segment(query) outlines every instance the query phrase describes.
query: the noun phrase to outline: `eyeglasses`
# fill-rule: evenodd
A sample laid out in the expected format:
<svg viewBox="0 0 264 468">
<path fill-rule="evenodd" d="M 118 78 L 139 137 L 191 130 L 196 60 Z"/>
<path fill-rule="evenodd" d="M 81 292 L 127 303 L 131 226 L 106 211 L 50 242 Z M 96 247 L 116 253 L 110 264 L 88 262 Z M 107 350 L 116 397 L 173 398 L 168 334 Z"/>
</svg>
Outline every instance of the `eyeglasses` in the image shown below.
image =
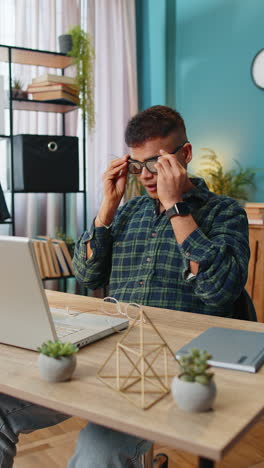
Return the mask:
<svg viewBox="0 0 264 468">
<path fill-rule="evenodd" d="M 156 174 L 157 172 L 155 165 L 158 159 L 162 155 L 158 155 L 150 158 L 143 162 L 137 160 L 129 159 L 128 160 L 128 171 L 132 174 L 140 174 L 142 171 L 144 166 L 151 173 Z M 179 145 L 171 154 L 176 154 L 187 142 L 188 144 L 188 140 L 187 139 L 183 144 Z"/>
<path fill-rule="evenodd" d="M 100 311 L 105 314 L 112 316 L 115 316 L 122 315 L 128 318 L 129 320 L 134 322 L 134 324 L 139 323 L 141 323 L 141 320 L 136 320 L 137 317 L 140 310 L 142 310 L 142 306 L 136 303 L 131 303 L 125 304 L 120 302 L 116 299 L 113 297 L 108 296 L 103 299 L 104 302 L 101 305 Z M 111 303 L 113 307 L 110 308 L 105 306 L 106 302 L 107 304 Z M 145 320 L 143 316 L 143 321 L 145 324 Z"/>
</svg>

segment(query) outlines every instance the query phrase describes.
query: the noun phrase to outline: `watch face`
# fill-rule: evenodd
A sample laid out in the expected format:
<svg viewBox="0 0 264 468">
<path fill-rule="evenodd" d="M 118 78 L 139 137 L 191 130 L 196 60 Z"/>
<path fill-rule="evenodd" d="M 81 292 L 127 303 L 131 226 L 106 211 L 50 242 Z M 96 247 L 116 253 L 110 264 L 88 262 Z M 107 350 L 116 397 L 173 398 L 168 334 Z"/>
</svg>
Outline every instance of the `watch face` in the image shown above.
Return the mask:
<svg viewBox="0 0 264 468">
<path fill-rule="evenodd" d="M 177 203 L 177 206 L 179 210 L 179 214 L 182 215 L 188 215 L 190 213 L 190 209 L 187 203 L 183 202 L 179 203 Z"/>
<path fill-rule="evenodd" d="M 264 88 L 264 49 L 261 49 L 256 55 L 253 60 L 252 65 L 251 71 L 252 77 L 253 80 L 256 85 L 257 86 L 262 89 Z"/>
</svg>

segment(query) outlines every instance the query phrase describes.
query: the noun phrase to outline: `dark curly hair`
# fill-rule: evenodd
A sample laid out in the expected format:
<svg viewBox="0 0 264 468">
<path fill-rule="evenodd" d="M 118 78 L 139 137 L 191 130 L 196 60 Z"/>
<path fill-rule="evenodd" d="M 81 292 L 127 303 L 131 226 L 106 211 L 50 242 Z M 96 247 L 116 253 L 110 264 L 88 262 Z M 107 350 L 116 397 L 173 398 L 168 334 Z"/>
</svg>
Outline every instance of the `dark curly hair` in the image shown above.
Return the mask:
<svg viewBox="0 0 264 468">
<path fill-rule="evenodd" d="M 186 139 L 186 130 L 184 120 L 178 112 L 171 108 L 166 106 L 156 105 L 140 112 L 131 118 L 128 123 L 125 132 L 125 138 L 126 144 L 130 147 L 135 147 L 139 146 L 148 140 L 159 137 L 163 138 L 174 132 L 178 134 L 181 139 Z"/>
</svg>

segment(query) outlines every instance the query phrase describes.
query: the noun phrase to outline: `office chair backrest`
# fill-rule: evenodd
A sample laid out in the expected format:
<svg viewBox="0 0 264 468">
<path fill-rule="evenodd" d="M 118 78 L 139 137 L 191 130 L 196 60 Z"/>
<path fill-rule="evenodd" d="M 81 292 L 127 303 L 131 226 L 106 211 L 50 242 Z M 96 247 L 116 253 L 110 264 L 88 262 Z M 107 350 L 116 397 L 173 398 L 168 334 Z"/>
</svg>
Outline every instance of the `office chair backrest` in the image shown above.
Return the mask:
<svg viewBox="0 0 264 468">
<path fill-rule="evenodd" d="M 245 289 L 244 288 L 241 294 L 236 300 L 234 303 L 234 317 L 241 320 L 254 321 L 258 321 L 254 305 L 251 299 L 251 298 Z"/>
</svg>

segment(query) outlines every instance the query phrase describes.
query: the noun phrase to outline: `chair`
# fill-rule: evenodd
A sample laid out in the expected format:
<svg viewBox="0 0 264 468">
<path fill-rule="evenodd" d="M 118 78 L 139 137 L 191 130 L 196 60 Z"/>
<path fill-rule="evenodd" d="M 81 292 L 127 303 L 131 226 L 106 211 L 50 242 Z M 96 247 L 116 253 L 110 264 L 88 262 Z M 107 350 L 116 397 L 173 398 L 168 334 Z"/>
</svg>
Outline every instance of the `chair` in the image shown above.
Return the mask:
<svg viewBox="0 0 264 468">
<path fill-rule="evenodd" d="M 152 445 L 148 452 L 145 453 L 141 458 L 142 468 L 168 468 L 168 459 L 167 455 L 162 453 L 156 455 L 153 459 L 153 445 Z"/>
<path fill-rule="evenodd" d="M 254 321 L 258 321 L 254 305 L 251 298 L 245 288 L 243 290 L 240 295 L 236 300 L 234 303 L 234 318 L 240 319 L 241 320 Z"/>
</svg>

